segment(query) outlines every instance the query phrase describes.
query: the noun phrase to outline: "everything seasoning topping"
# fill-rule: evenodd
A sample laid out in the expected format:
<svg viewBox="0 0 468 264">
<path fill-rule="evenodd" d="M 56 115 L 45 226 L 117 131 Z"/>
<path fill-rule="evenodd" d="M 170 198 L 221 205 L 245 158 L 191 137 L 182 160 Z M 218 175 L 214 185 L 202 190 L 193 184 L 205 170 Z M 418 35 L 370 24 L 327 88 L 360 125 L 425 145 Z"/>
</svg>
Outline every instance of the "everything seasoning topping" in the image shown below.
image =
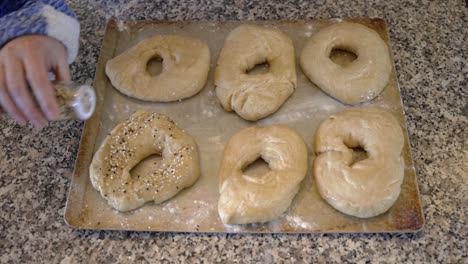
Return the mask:
<svg viewBox="0 0 468 264">
<path fill-rule="evenodd" d="M 73 119 L 75 115 L 73 110 L 70 106 L 70 105 L 75 99 L 75 91 L 72 89 L 65 86 L 60 85 L 56 85 L 56 96 L 59 107 L 60 113 L 60 119 Z"/>
<path fill-rule="evenodd" d="M 103 191 L 114 197 L 122 196 L 131 197 L 135 194 L 144 196 L 138 199 L 156 199 L 155 196 L 161 191 L 174 192 L 174 185 L 177 190 L 184 189 L 184 179 L 188 176 L 183 174 L 187 168 L 185 158 L 188 152 L 193 150 L 192 141 L 187 144 L 187 140 L 192 140 L 183 135 L 180 129 L 176 127 L 174 122 L 166 117 L 153 113 L 149 116 L 144 114 L 133 116 L 124 123 L 109 134 L 108 141 L 108 153 L 103 159 L 104 161 L 102 169 L 105 177 L 103 177 L 104 183 Z M 156 162 L 145 163 L 142 168 L 143 170 L 134 175 L 129 175 L 132 168 L 128 168 L 129 163 L 134 164 L 136 153 L 141 150 L 136 148 L 135 143 L 143 141 L 145 137 L 157 138 L 149 141 L 154 150 L 154 154 L 160 154 L 162 158 L 160 161 Z M 169 141 L 167 136 L 174 139 Z M 178 140 L 175 139 L 177 134 Z"/>
</svg>

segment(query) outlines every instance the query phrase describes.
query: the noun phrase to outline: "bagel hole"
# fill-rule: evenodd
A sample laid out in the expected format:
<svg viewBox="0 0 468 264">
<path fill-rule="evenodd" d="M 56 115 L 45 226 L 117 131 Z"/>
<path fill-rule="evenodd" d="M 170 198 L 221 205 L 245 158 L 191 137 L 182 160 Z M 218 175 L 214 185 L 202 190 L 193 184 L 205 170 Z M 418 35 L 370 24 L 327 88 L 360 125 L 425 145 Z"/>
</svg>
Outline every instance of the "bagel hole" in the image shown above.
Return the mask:
<svg viewBox="0 0 468 264">
<path fill-rule="evenodd" d="M 259 63 L 255 65 L 255 66 L 250 69 L 246 71 L 246 74 L 253 75 L 265 74 L 269 72 L 269 68 L 270 66 L 268 62 L 266 60 L 265 62 Z"/>
<path fill-rule="evenodd" d="M 162 58 L 158 56 L 154 56 L 148 61 L 147 66 L 147 71 L 151 76 L 155 76 L 160 74 L 162 72 L 163 66 L 163 60 Z"/>
<path fill-rule="evenodd" d="M 265 162 L 261 157 L 256 160 L 243 169 L 243 174 L 253 177 L 257 177 L 262 175 L 266 173 L 270 170 L 269 164 L 266 162 Z"/>
<path fill-rule="evenodd" d="M 344 67 L 351 63 L 355 60 L 357 59 L 357 55 L 351 51 L 340 48 L 333 48 L 330 53 L 329 57 L 334 63 Z"/>
<path fill-rule="evenodd" d="M 361 146 L 353 147 L 349 147 L 349 146 L 347 147 L 353 151 L 352 163 L 351 161 L 350 167 L 351 166 L 359 162 L 368 158 L 367 151 L 363 148 Z"/>
<path fill-rule="evenodd" d="M 132 178 L 137 179 L 141 177 L 141 176 L 145 176 L 151 173 L 154 169 L 150 169 L 156 167 L 157 167 L 161 164 L 162 160 L 162 156 L 158 154 L 152 154 L 142 160 L 130 170 L 130 174 Z"/>
</svg>

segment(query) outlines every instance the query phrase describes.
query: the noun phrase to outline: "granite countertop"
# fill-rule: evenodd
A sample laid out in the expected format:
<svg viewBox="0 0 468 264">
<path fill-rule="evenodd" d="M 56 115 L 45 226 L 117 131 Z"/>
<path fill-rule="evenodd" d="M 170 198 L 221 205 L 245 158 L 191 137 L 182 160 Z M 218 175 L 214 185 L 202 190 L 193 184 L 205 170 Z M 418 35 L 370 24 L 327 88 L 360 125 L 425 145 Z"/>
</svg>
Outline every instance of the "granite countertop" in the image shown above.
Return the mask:
<svg viewBox="0 0 468 264">
<path fill-rule="evenodd" d="M 58 122 L 41 131 L 36 131 L 29 127 L 20 127 L 4 116 L 0 120 L 0 262 L 106 263 L 142 261 L 163 262 L 254 262 L 275 263 L 281 260 L 288 262 L 372 262 L 467 263 L 468 225 L 467 213 L 468 195 L 468 9 L 464 0 L 435 1 L 340 1 L 271 1 L 155 1 L 143 0 L 121 1 L 72 0 L 68 1 L 81 21 L 81 48 L 79 57 L 71 68 L 75 81 L 92 84 L 107 18 L 114 17 L 121 19 L 189 20 L 215 20 L 298 19 L 348 17 L 382 17 L 388 22 L 409 132 L 426 221 L 425 228 L 417 234 L 319 235 L 232 235 L 81 231 L 72 229 L 65 224 L 63 217 L 66 199 L 83 124 L 75 121 Z"/>
</svg>

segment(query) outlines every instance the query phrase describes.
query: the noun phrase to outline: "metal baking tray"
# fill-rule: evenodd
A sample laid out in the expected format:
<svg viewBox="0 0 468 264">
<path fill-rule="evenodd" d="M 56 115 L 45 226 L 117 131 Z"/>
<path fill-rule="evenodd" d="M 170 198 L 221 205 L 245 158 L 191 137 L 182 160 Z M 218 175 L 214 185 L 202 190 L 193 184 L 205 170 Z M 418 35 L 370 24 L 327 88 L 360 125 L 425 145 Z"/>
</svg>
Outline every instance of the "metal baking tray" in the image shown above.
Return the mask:
<svg viewBox="0 0 468 264">
<path fill-rule="evenodd" d="M 335 210 L 322 199 L 317 191 L 311 169 L 314 158 L 313 143 L 314 133 L 321 122 L 329 116 L 350 107 L 342 104 L 328 96 L 308 80 L 297 63 L 298 84 L 295 92 L 275 114 L 256 122 L 245 121 L 234 113 L 224 112 L 215 95 L 213 81 L 213 70 L 227 34 L 234 28 L 243 23 L 258 24 L 279 28 L 289 35 L 294 43 L 296 51 L 296 63 L 306 39 L 325 26 L 342 21 L 338 19 L 325 20 L 283 21 L 173 22 L 149 21 L 124 21 L 110 20 L 107 26 L 96 74 L 95 85 L 98 101 L 95 115 L 85 123 L 73 177 L 66 206 L 65 220 L 72 227 L 83 229 L 134 230 L 176 232 L 257 233 L 342 233 L 413 232 L 422 228 L 424 221 L 414 166 L 412 160 L 395 68 L 387 86 L 377 98 L 361 105 L 380 107 L 390 111 L 399 121 L 405 132 L 404 158 L 405 162 L 405 175 L 400 196 L 392 208 L 382 215 L 367 219 L 361 219 L 343 214 Z M 139 209 L 124 214 L 112 209 L 92 186 L 89 179 L 88 168 L 95 152 L 105 136 L 117 124 L 139 109 L 146 109 L 167 115 L 195 138 L 199 146 L 202 172 L 198 181 L 191 187 L 184 190 L 170 200 L 158 205 L 149 203 Z M 279 219 L 267 223 L 230 226 L 223 225 L 217 213 L 218 187 L 218 173 L 224 147 L 233 134 L 249 125 L 285 124 L 296 130 L 306 141 L 309 151 L 309 168 L 308 173 L 290 207 Z M 157 34 L 178 34 L 200 38 L 208 43 L 212 57 L 212 65 L 208 82 L 200 93 L 186 100 L 168 103 L 145 102 L 127 97 L 113 88 L 104 71 L 106 62 L 142 40 Z M 348 20 L 366 25 L 378 32 L 391 49 L 386 23 L 380 19 L 359 18 Z M 338 59 L 346 57 L 337 53 Z"/>
</svg>

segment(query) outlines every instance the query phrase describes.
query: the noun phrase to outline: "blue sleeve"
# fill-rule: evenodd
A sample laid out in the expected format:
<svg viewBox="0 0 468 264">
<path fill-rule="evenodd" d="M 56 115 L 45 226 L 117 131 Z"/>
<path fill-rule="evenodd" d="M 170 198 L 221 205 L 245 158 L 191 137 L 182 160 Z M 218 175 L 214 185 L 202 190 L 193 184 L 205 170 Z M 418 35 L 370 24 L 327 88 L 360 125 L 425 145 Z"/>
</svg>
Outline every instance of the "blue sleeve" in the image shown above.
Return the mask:
<svg viewBox="0 0 468 264">
<path fill-rule="evenodd" d="M 50 36 L 62 42 L 67 49 L 69 64 L 76 58 L 78 52 L 80 27 L 76 17 L 64 0 L 0 0 L 0 48 L 4 46 L 9 41 L 19 36 L 35 34 Z"/>
<path fill-rule="evenodd" d="M 16 0 L 18 1 L 12 0 L 0 0 L 0 17 L 2 17 L 7 14 L 18 10 L 22 8 L 29 0 Z"/>
</svg>

